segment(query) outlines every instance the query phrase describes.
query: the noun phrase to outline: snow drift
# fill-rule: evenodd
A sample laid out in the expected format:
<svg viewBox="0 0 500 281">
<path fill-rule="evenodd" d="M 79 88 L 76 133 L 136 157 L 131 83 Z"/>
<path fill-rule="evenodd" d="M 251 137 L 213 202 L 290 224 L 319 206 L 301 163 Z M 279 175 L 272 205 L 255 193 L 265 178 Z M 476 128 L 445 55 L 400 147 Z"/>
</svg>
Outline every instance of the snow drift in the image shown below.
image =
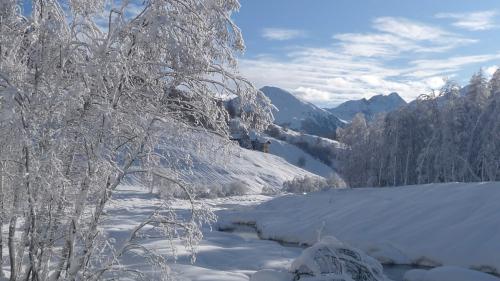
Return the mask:
<svg viewBox="0 0 500 281">
<path fill-rule="evenodd" d="M 277 198 L 256 207 L 253 211 L 246 213 L 236 213 L 221 223 L 254 223 L 263 238 L 313 245 L 317 240 L 318 234 L 331 235 L 360 249 L 384 263 L 429 265 L 427 266 L 452 265 L 461 266 L 496 274 L 500 273 L 500 223 L 500 182 L 489 183 L 460 183 L 436 184 L 391 188 L 378 188 L 340 189 L 310 194 L 305 196 L 289 195 Z"/>
</svg>

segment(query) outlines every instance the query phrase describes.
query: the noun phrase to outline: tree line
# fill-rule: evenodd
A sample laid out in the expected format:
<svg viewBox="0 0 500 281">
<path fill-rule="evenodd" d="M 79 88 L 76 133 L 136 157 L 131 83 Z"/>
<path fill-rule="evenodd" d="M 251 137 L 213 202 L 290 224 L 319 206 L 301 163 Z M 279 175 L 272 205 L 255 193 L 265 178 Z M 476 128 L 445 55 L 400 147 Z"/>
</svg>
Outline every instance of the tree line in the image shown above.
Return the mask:
<svg viewBox="0 0 500 281">
<path fill-rule="evenodd" d="M 339 140 L 347 145 L 340 155 L 340 170 L 351 187 L 375 186 L 373 187 L 449 182 L 465 182 L 496 181 L 500 180 L 500 69 L 488 80 L 482 70 L 472 76 L 468 85 L 462 88 L 455 81 L 449 81 L 438 91 L 418 97 L 415 101 L 400 109 L 377 117 L 371 122 L 367 122 L 361 114 L 356 116 L 348 127 L 337 130 Z"/>
</svg>

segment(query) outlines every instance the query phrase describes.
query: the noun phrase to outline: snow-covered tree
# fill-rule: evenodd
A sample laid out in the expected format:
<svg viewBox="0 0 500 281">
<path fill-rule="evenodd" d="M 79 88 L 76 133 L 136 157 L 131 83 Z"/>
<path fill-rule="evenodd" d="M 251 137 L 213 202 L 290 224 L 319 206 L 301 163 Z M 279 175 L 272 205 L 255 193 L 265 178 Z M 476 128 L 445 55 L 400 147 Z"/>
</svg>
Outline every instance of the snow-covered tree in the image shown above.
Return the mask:
<svg viewBox="0 0 500 281">
<path fill-rule="evenodd" d="M 401 185 L 436 182 L 463 181 L 479 181 L 498 180 L 500 173 L 499 151 L 500 125 L 498 119 L 500 112 L 498 105 L 499 99 L 498 89 L 500 72 L 495 73 L 489 82 L 481 71 L 472 77 L 468 86 L 461 89 L 454 81 L 448 81 L 436 97 L 434 93 L 424 95 L 400 110 L 391 112 L 380 120 L 360 126 L 363 122 L 355 120 L 346 128 L 339 131 L 339 136 L 348 146 L 343 155 L 340 164 L 343 174 L 350 186 L 376 186 Z"/>
<path fill-rule="evenodd" d="M 119 271 L 136 279 L 147 278 L 142 271 L 124 271 L 119 265 L 122 258 L 132 251 L 143 256 L 168 277 L 166 258 L 139 244 L 139 236 L 150 226 L 171 239 L 181 238 L 192 253 L 201 237 L 200 224 L 214 220 L 213 214 L 192 200 L 192 217 L 187 220 L 179 220 L 168 208 L 153 213 L 130 233 L 129 238 L 117 245 L 112 245 L 100 227 L 105 214 L 105 210 L 117 188 L 128 176 L 135 175 L 142 178 L 159 177 L 182 188 L 189 196 L 189 189 L 184 182 L 161 173 L 157 166 L 166 156 L 158 152 L 158 145 L 174 136 L 189 138 L 191 132 L 203 132 L 227 136 L 227 114 L 221 102 L 224 98 L 238 96 L 246 110 L 241 118 L 257 129 L 265 128 L 271 116 L 267 99 L 248 82 L 237 74 L 234 52 L 242 51 L 244 46 L 240 31 L 231 19 L 231 13 L 239 8 L 238 0 L 174 0 L 144 1 L 139 7 L 130 1 L 78 0 L 65 1 L 43 0 L 32 1 L 29 15 L 23 13 L 16 0 L 5 0 L 0 3 L 0 190 L 1 226 L 8 225 L 7 235 L 0 231 L 1 242 L 7 241 L 7 249 L 0 242 L 0 257 L 8 256 L 8 260 L 0 260 L 0 277 L 8 275 L 10 280 L 103 280 Z"/>
</svg>

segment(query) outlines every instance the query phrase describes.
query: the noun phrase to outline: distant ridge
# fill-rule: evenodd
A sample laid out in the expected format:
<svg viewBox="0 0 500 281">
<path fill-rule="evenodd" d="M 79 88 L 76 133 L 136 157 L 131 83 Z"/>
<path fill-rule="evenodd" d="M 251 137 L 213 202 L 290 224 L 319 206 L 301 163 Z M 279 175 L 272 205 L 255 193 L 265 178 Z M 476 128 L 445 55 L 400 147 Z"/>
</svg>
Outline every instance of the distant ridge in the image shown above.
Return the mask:
<svg viewBox="0 0 500 281">
<path fill-rule="evenodd" d="M 377 95 L 372 97 L 368 100 L 364 98 L 360 100 L 353 100 L 345 102 L 334 108 L 326 109 L 330 112 L 339 118 L 346 121 L 351 121 L 357 113 L 363 113 L 366 119 L 371 120 L 376 114 L 380 113 L 393 111 L 407 104 L 397 93 L 394 92 L 388 95 Z"/>
</svg>

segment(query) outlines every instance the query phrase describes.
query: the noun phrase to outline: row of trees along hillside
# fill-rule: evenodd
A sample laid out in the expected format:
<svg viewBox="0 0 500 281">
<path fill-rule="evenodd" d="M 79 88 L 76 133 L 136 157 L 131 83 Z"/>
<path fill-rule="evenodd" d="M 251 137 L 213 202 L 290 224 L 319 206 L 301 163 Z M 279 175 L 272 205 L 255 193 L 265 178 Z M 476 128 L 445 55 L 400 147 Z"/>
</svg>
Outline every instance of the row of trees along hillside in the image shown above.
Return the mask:
<svg viewBox="0 0 500 281">
<path fill-rule="evenodd" d="M 497 70 L 489 81 L 481 71 L 473 75 L 468 86 L 463 88 L 449 80 L 439 92 L 421 96 L 404 108 L 376 118 L 373 122 L 368 123 L 362 115 L 357 115 L 349 126 L 338 130 L 339 139 L 348 146 L 341 154 L 341 171 L 351 187 L 378 186 L 392 186 L 444 182 L 500 181 L 500 70 Z"/>
<path fill-rule="evenodd" d="M 248 82 L 237 75 L 235 53 L 244 49 L 241 32 L 231 19 L 231 14 L 239 8 L 238 0 L 159 0 L 129 1 L 81 0 L 41 0 L 31 1 L 1 0 L 0 5 L 0 280 L 132 280 L 150 280 L 143 268 L 127 269 L 120 265 L 127 255 L 143 256 L 159 273 L 152 280 L 169 279 L 167 260 L 174 258 L 167 254 L 161 255 L 139 243 L 147 228 L 168 239 L 181 239 L 192 254 L 201 237 L 200 224 L 213 221 L 215 215 L 192 200 L 192 216 L 185 219 L 177 217 L 166 203 L 133 228 L 128 237 L 115 243 L 102 228 L 107 206 L 125 179 L 133 175 L 142 178 L 160 177 L 179 186 L 189 195 L 189 187 L 173 174 L 168 176 L 160 173 L 159 164 L 169 161 L 168 156 L 158 153 L 160 143 L 177 138 L 176 143 L 197 140 L 191 137 L 193 131 L 227 136 L 227 115 L 219 99 L 238 96 L 248 109 L 242 119 L 251 121 L 255 128 L 266 128 L 270 114 L 268 100 Z"/>
</svg>

